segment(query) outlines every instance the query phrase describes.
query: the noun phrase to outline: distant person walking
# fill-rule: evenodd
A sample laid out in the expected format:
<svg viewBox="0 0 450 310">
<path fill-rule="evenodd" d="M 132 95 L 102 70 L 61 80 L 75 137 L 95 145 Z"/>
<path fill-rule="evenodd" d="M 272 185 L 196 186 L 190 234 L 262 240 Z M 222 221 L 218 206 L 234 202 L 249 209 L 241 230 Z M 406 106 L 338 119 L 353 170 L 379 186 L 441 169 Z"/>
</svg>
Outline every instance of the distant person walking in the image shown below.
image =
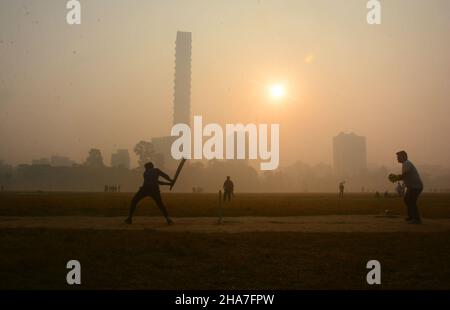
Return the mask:
<svg viewBox="0 0 450 310">
<path fill-rule="evenodd" d="M 224 183 L 223 185 L 224 195 L 224 199 L 223 197 L 224 202 L 229 201 L 231 201 L 231 196 L 234 196 L 234 185 L 230 178 L 230 176 L 227 176 L 227 178 Z"/>
<path fill-rule="evenodd" d="M 343 199 L 344 195 L 345 185 L 345 181 L 343 181 L 339 183 L 339 199 Z"/>
<path fill-rule="evenodd" d="M 398 162 L 402 164 L 402 174 L 398 175 L 392 174 L 389 175 L 389 179 L 393 182 L 403 181 L 403 182 L 406 187 L 406 192 L 404 196 L 404 202 L 407 207 L 408 217 L 405 219 L 411 224 L 421 224 L 421 219 L 419 211 L 417 205 L 417 201 L 419 197 L 423 190 L 423 184 L 420 176 L 416 168 L 413 163 L 408 160 L 408 156 L 405 151 L 401 151 L 396 153 Z"/>
<path fill-rule="evenodd" d="M 144 181 L 143 185 L 139 190 L 134 196 L 131 202 L 128 218 L 124 221 L 128 224 L 132 224 L 132 217 L 139 201 L 146 197 L 151 197 L 155 202 L 161 211 L 164 216 L 166 220 L 168 225 L 174 224 L 169 217 L 166 209 L 162 201 L 160 191 L 159 185 L 172 185 L 173 181 L 169 176 L 160 170 L 154 167 L 153 163 L 149 162 L 150 163 L 145 164 Z M 165 179 L 170 182 L 165 182 L 159 181 L 159 176 Z"/>
</svg>

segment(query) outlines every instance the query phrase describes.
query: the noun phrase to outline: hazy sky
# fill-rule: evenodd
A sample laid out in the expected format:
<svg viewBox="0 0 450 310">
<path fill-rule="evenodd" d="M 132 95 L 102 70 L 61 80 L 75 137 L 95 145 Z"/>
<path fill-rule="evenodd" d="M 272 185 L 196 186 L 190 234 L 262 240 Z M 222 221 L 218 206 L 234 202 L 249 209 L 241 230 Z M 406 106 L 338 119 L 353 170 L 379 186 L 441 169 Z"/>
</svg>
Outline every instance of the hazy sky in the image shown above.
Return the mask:
<svg viewBox="0 0 450 310">
<path fill-rule="evenodd" d="M 417 163 L 450 165 L 450 100 L 450 0 L 382 0 L 382 25 L 372 27 L 366 23 L 366 0 L 153 0 L 82 0 L 82 23 L 79 27 L 66 25 L 66 0 L 0 0 L 0 159 L 15 164 L 54 154 L 66 155 L 77 161 L 83 160 L 91 146 L 101 149 L 108 164 L 110 153 L 118 148 L 132 148 L 139 140 L 168 135 L 171 130 L 174 64 L 174 43 L 177 30 L 193 32 L 192 113 L 203 116 L 204 122 L 233 123 L 261 122 L 281 123 L 281 166 L 299 159 L 309 163 L 332 163 L 332 137 L 342 131 L 367 136 L 369 163 L 395 164 L 395 150 L 406 149 Z M 267 94 L 266 86 L 272 83 L 285 83 L 289 98 L 275 104 Z"/>
</svg>

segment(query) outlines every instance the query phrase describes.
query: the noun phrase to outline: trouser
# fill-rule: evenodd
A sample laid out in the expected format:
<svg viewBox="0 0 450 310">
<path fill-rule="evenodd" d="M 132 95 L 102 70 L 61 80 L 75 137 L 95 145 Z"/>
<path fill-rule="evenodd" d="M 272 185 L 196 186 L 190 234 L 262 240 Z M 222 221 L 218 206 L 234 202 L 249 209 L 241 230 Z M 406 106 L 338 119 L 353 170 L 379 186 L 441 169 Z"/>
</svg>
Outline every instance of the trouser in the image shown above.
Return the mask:
<svg viewBox="0 0 450 310">
<path fill-rule="evenodd" d="M 224 199 L 223 197 L 224 202 L 228 200 L 229 201 L 231 201 L 231 195 L 232 195 L 231 191 L 224 191 Z"/>
<path fill-rule="evenodd" d="M 148 191 L 141 189 L 134 195 L 134 196 L 131 202 L 130 209 L 129 217 L 131 218 L 133 215 L 139 201 L 146 197 L 152 197 L 155 202 L 161 211 L 163 215 L 167 218 L 168 214 L 166 209 L 162 201 L 161 196 L 159 191 Z"/>
<path fill-rule="evenodd" d="M 404 197 L 404 203 L 406 204 L 408 215 L 408 217 L 414 220 L 421 220 L 419 211 L 417 205 L 417 201 L 422 191 L 422 189 L 416 189 L 410 188 L 412 189 L 407 189 L 406 193 Z"/>
</svg>

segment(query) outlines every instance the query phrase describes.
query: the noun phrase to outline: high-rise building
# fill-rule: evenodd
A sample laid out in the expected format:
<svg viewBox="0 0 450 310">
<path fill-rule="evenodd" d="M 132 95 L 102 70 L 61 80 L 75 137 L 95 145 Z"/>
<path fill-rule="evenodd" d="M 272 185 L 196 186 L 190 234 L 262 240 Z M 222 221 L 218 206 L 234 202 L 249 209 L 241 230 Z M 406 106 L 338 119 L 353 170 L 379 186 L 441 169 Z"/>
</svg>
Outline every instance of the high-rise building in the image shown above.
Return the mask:
<svg viewBox="0 0 450 310">
<path fill-rule="evenodd" d="M 174 91 L 174 108 L 173 123 L 175 124 L 182 123 L 190 125 L 191 119 L 190 105 L 191 83 L 191 65 L 192 43 L 192 37 L 191 32 L 182 32 L 178 31 L 175 44 L 176 44 L 175 51 L 175 68 Z"/>
<path fill-rule="evenodd" d="M 361 174 L 367 171 L 367 161 L 366 138 L 362 136 L 359 136 L 353 133 L 347 134 L 341 132 L 341 133 L 333 138 L 333 146 L 334 168 L 336 175 L 346 177 Z"/>
<path fill-rule="evenodd" d="M 130 167 L 130 157 L 129 153 L 127 149 L 118 149 L 116 153 L 112 153 L 111 156 L 111 167 L 119 167 L 129 169 Z"/>
<path fill-rule="evenodd" d="M 192 36 L 191 32 L 182 32 L 178 31 L 177 33 L 175 45 L 175 70 L 173 108 L 173 124 L 185 123 L 183 124 L 191 125 L 191 110 L 190 106 L 191 90 L 191 67 L 192 45 Z M 168 136 L 158 137 L 152 139 L 153 144 L 156 156 L 162 156 L 161 160 L 164 164 L 164 168 L 174 169 L 178 163 L 171 157 L 171 146 L 176 137 Z"/>
</svg>

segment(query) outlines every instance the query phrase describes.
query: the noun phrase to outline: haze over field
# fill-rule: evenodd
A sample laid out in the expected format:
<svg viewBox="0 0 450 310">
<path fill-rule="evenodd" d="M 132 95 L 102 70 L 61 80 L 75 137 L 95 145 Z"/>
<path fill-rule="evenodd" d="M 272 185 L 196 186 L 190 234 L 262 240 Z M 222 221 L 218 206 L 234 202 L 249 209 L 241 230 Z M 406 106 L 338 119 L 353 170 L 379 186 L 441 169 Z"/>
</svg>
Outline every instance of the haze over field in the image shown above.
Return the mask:
<svg viewBox="0 0 450 310">
<path fill-rule="evenodd" d="M 298 160 L 313 164 L 321 162 L 332 163 L 332 137 L 342 131 L 353 132 L 367 137 L 369 162 L 394 166 L 396 150 L 407 149 L 415 162 L 450 166 L 449 121 L 450 69 L 450 2 L 446 0 L 422 1 L 403 0 L 382 2 L 382 25 L 372 27 L 366 23 L 366 0 L 328 1 L 274 0 L 230 1 L 136 0 L 130 1 L 108 0 L 82 1 L 82 25 L 67 26 L 65 1 L 55 0 L 38 1 L 2 0 L 0 6 L 0 158 L 11 164 L 28 163 L 33 159 L 58 154 L 82 161 L 91 147 L 101 148 L 106 158 L 119 147 L 132 150 L 136 142 L 170 134 L 172 115 L 175 34 L 179 30 L 192 32 L 192 115 L 202 115 L 206 123 L 280 123 L 281 133 L 280 149 L 281 165 L 288 165 Z M 281 84 L 285 89 L 272 89 L 272 94 L 287 93 L 281 100 L 271 97 L 267 87 Z"/>
</svg>

